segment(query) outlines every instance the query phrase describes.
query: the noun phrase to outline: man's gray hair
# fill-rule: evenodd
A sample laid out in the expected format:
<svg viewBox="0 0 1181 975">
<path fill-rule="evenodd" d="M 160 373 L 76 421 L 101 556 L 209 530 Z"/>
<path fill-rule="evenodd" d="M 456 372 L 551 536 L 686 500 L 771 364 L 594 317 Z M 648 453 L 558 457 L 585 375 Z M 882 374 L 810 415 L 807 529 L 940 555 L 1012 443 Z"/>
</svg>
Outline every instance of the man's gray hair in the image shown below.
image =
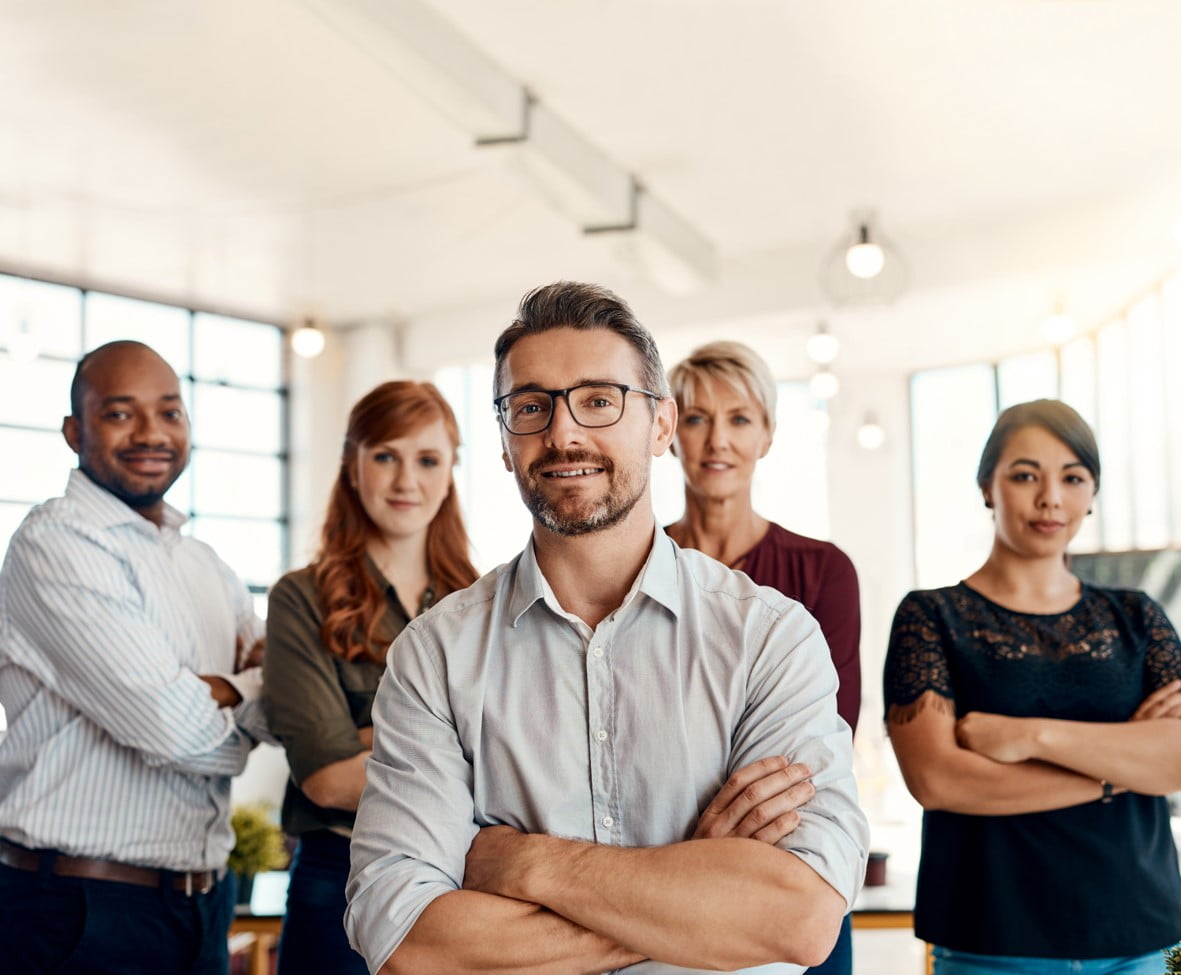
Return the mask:
<svg viewBox="0 0 1181 975">
<path fill-rule="evenodd" d="M 641 381 L 646 389 L 663 397 L 671 396 L 666 376 L 654 339 L 650 332 L 639 322 L 626 302 L 605 287 L 578 282 L 560 281 L 533 289 L 523 297 L 514 320 L 499 336 L 495 344 L 494 396 L 499 395 L 504 362 L 513 345 L 521 338 L 564 327 L 582 330 L 602 329 L 615 332 L 631 344 L 639 354 Z"/>
</svg>

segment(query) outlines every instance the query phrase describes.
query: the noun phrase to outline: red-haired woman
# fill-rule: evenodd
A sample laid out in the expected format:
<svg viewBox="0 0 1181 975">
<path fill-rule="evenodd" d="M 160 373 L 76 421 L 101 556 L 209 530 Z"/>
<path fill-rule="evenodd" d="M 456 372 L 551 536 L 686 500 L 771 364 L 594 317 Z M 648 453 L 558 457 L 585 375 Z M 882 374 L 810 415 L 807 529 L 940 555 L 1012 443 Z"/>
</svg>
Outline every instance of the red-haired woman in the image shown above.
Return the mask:
<svg viewBox="0 0 1181 975">
<path fill-rule="evenodd" d="M 282 811 L 283 828 L 298 838 L 279 950 L 279 971 L 283 974 L 366 972 L 361 956 L 350 950 L 342 925 L 349 860 L 349 836 L 365 779 L 364 764 L 372 742 L 371 703 L 384 669 L 387 649 L 408 621 L 447 593 L 469 586 L 477 577 L 451 475 L 460 439 L 452 410 L 432 383 L 386 382 L 366 394 L 351 410 L 339 470 L 324 521 L 320 551 L 309 566 L 287 574 L 271 589 L 268 612 L 264 702 L 270 728 L 284 745 L 291 771 Z"/>
</svg>

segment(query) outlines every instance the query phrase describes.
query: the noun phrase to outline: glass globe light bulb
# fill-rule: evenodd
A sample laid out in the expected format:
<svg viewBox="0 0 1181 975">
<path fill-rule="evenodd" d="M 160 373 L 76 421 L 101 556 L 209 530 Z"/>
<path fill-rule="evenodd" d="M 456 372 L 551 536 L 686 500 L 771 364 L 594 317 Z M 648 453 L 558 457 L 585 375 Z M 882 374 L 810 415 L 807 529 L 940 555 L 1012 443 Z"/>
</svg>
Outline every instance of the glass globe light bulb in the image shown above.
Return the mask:
<svg viewBox="0 0 1181 975">
<path fill-rule="evenodd" d="M 826 365 L 834 361 L 840 352 L 840 342 L 838 338 L 825 330 L 819 330 L 807 338 L 806 345 L 806 352 L 813 361 L 821 365 Z"/>
<path fill-rule="evenodd" d="M 857 431 L 856 438 L 860 447 L 867 450 L 876 450 L 884 444 L 886 435 L 883 427 L 872 418 L 868 418 Z"/>
<path fill-rule="evenodd" d="M 875 243 L 864 241 L 853 245 L 846 251 L 846 265 L 851 274 L 862 279 L 870 279 L 877 276 L 882 271 L 885 261 L 885 256 L 881 247 Z"/>
<path fill-rule="evenodd" d="M 835 374 L 827 370 L 821 370 L 814 374 L 809 381 L 809 389 L 814 398 L 825 400 L 831 399 L 839 392 L 840 386 L 839 380 Z"/>
<path fill-rule="evenodd" d="M 323 351 L 325 344 L 325 337 L 323 331 L 309 322 L 294 331 L 291 336 L 292 349 L 298 355 L 304 358 L 315 358 Z"/>
<path fill-rule="evenodd" d="M 1053 344 L 1062 344 L 1073 338 L 1077 332 L 1077 324 L 1071 316 L 1063 312 L 1056 312 L 1048 317 L 1042 324 L 1042 331 L 1045 339 Z"/>
</svg>

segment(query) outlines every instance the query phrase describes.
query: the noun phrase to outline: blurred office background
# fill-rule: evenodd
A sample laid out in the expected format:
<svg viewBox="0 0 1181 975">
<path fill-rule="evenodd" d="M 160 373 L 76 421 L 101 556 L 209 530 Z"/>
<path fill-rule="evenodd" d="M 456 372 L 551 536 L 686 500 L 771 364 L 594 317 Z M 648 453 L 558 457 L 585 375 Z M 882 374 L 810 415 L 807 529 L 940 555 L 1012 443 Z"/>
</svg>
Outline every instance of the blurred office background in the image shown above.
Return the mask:
<svg viewBox="0 0 1181 975">
<path fill-rule="evenodd" d="M 880 668 L 893 607 L 909 588 L 955 582 L 985 558 L 992 529 L 973 482 L 979 447 L 999 407 L 1038 396 L 1062 396 L 1096 425 L 1105 462 L 1097 513 L 1074 545 L 1091 571 L 1150 587 L 1181 620 L 1181 294 L 1180 7 L 1164 0 L 964 0 L 960 3 L 755 0 L 132 0 L 1 0 L 0 26 L 0 551 L 29 505 L 61 491 L 73 458 L 57 433 L 75 358 L 109 338 L 137 337 L 155 346 L 182 374 L 193 418 L 194 461 L 169 498 L 258 592 L 312 551 L 349 403 L 376 382 L 402 375 L 436 380 L 458 410 L 465 440 L 458 480 L 481 569 L 512 557 L 530 528 L 500 454 L 490 403 L 491 343 L 529 287 L 561 278 L 597 281 L 619 291 L 656 335 L 667 365 L 714 337 L 740 337 L 767 357 L 781 383 L 779 434 L 758 475 L 756 509 L 795 530 L 831 539 L 849 552 L 862 578 L 864 714 L 857 746 L 861 791 L 878 837 L 904 864 L 917 844 L 917 817 L 881 736 Z M 653 481 L 660 520 L 680 514 L 682 481 L 675 459 L 661 458 Z M 277 798 L 284 772 L 281 754 L 262 754 L 239 792 Z"/>
</svg>

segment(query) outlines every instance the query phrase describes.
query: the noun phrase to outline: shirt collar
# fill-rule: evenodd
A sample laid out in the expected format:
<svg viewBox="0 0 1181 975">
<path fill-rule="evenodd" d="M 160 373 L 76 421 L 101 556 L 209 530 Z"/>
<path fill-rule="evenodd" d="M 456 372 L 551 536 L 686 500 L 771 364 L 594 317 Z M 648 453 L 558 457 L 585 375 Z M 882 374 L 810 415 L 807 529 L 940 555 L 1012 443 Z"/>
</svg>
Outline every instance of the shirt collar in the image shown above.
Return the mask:
<svg viewBox="0 0 1181 975">
<path fill-rule="evenodd" d="M 637 581 L 623 601 L 626 606 L 638 591 L 666 607 L 674 616 L 679 615 L 682 603 L 677 581 L 677 550 L 675 544 L 660 526 L 655 526 L 653 544 Z M 539 601 L 551 600 L 557 605 L 550 586 L 540 570 L 531 538 L 518 558 L 515 576 L 509 600 L 509 615 L 515 627 L 527 610 Z"/>
<path fill-rule="evenodd" d="M 380 590 L 386 595 L 387 601 L 394 605 L 406 620 L 410 620 L 414 615 L 402 604 L 395 587 L 386 577 L 367 551 L 364 556 L 364 564 L 371 577 Z M 432 574 L 428 578 L 428 586 L 425 592 L 420 610 L 424 612 L 432 606 L 436 600 L 435 582 Z"/>
<path fill-rule="evenodd" d="M 84 507 L 91 519 L 101 527 L 114 527 L 127 524 L 138 530 L 153 533 L 175 534 L 189 518 L 167 503 L 163 504 L 163 523 L 159 528 L 151 521 L 132 509 L 113 494 L 95 483 L 80 469 L 74 468 L 70 473 L 65 493 L 68 498 Z"/>
</svg>

